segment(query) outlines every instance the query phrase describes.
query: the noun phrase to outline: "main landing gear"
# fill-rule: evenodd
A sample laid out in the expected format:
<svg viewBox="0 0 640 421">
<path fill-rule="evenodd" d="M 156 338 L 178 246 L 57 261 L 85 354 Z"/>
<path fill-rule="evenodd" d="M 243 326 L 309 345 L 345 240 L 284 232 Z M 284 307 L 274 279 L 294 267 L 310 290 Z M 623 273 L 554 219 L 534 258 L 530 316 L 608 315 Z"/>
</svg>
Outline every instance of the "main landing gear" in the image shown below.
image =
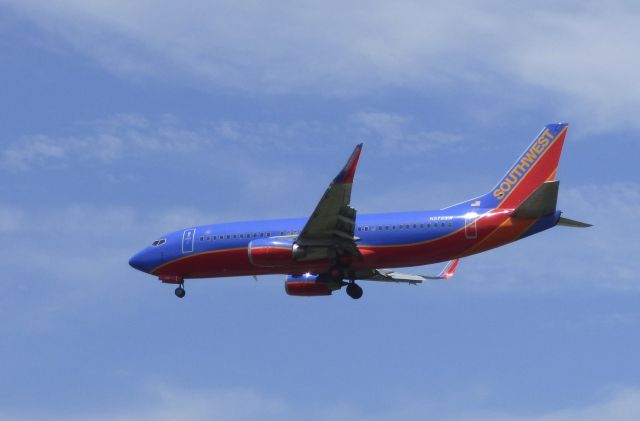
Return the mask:
<svg viewBox="0 0 640 421">
<path fill-rule="evenodd" d="M 184 284 L 182 282 L 175 290 L 175 295 L 179 298 L 183 298 L 186 294 L 186 292 L 184 288 Z"/>
<path fill-rule="evenodd" d="M 353 299 L 359 299 L 363 296 L 363 291 L 361 287 L 355 283 L 355 276 L 352 272 L 347 270 L 340 265 L 332 267 L 328 273 L 329 277 L 335 282 L 342 286 L 346 285 L 346 291 L 347 295 Z M 349 279 L 348 283 L 344 282 L 345 277 Z"/>
<path fill-rule="evenodd" d="M 346 290 L 347 294 L 353 299 L 359 299 L 363 296 L 363 292 L 362 288 L 353 281 L 350 281 L 347 285 Z"/>
</svg>

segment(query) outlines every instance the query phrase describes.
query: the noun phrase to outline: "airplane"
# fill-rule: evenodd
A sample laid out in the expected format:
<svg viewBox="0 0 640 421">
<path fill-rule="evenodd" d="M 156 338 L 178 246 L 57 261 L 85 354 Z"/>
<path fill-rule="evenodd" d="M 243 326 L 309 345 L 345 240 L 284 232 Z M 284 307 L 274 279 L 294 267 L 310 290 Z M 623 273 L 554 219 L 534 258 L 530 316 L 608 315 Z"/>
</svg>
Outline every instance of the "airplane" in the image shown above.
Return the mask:
<svg viewBox="0 0 640 421">
<path fill-rule="evenodd" d="M 434 279 L 448 279 L 453 276 L 461 258 L 502 246 L 556 226 L 587 227 L 592 225 L 566 218 L 556 208 L 559 186 L 556 175 L 568 123 L 547 124 L 506 173 L 488 193 L 439 210 L 369 214 L 359 214 L 350 204 L 352 186 L 363 144 L 357 145 L 343 168 L 333 180 L 308 218 L 248 221 L 196 226 L 165 234 L 131 257 L 129 264 L 134 268 L 157 277 L 163 283 L 176 284 L 175 295 L 182 299 L 185 295 L 184 282 L 189 279 L 246 276 L 285 274 L 285 292 L 293 296 L 327 296 L 344 287 L 351 298 L 360 299 L 364 293 L 357 281 L 376 281 L 415 284 Z M 396 272 L 394 268 L 426 265 L 449 261 L 437 276 L 415 275 Z"/>
</svg>

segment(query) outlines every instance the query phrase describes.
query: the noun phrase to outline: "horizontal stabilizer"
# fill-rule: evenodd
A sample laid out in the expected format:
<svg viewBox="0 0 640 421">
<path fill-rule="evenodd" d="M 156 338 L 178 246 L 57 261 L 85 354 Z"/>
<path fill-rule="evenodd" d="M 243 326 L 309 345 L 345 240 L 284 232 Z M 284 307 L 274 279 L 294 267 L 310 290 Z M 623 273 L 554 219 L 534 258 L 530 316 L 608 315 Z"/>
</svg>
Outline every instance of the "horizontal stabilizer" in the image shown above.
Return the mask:
<svg viewBox="0 0 640 421">
<path fill-rule="evenodd" d="M 454 275 L 459 263 L 459 259 L 454 259 L 456 260 L 449 261 L 442 271 L 436 276 L 418 275 L 402 273 L 391 270 L 379 269 L 374 270 L 374 273 L 362 279 L 366 280 L 392 282 L 415 284 L 428 280 L 449 279 Z"/>
<path fill-rule="evenodd" d="M 559 186 L 559 181 L 552 181 L 550 182 L 544 182 L 516 208 L 512 215 L 513 218 L 530 219 L 534 219 L 554 213 L 556 208 Z"/>
<path fill-rule="evenodd" d="M 580 228 L 592 227 L 592 224 L 590 224 L 562 217 L 560 217 L 560 218 L 557 225 L 569 227 Z"/>
</svg>

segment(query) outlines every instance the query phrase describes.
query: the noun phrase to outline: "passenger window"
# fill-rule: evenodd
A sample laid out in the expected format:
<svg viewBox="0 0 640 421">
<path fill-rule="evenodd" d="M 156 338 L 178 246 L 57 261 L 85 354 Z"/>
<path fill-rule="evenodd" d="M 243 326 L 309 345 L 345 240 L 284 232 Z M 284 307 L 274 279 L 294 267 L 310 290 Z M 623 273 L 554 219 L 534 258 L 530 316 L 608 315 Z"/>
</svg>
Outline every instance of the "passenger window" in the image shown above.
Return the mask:
<svg viewBox="0 0 640 421">
<path fill-rule="evenodd" d="M 389 226 L 385 226 L 385 230 L 389 230 Z"/>
<path fill-rule="evenodd" d="M 381 231 L 383 230 L 383 227 L 382 226 L 378 226 L 378 230 Z"/>
<path fill-rule="evenodd" d="M 264 233 L 260 233 L 260 237 L 264 237 Z"/>
<path fill-rule="evenodd" d="M 420 224 L 420 228 L 424 228 L 424 224 Z"/>
<path fill-rule="evenodd" d="M 226 239 L 230 239 L 230 235 L 228 233 L 226 236 Z"/>
<path fill-rule="evenodd" d="M 365 226 L 364 229 L 366 231 L 370 230 L 369 229 L 369 227 Z"/>
<path fill-rule="evenodd" d="M 216 240 L 218 238 L 215 236 L 213 236 L 213 240 Z"/>
<path fill-rule="evenodd" d="M 268 236 L 266 237 L 270 237 L 271 235 L 271 234 L 269 231 L 266 235 Z"/>
</svg>

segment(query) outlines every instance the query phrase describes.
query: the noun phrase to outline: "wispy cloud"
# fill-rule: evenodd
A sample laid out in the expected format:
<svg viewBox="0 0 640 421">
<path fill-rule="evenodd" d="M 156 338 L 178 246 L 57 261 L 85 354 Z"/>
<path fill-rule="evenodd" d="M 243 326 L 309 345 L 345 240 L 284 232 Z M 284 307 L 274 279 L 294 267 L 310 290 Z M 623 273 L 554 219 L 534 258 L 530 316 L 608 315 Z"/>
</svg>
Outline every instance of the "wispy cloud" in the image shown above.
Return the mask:
<svg viewBox="0 0 640 421">
<path fill-rule="evenodd" d="M 197 157 L 206 151 L 210 157 L 216 148 L 224 147 L 227 154 L 234 147 L 239 154 L 260 154 L 276 150 L 282 152 L 316 151 L 326 145 L 327 138 L 336 144 L 343 142 L 354 143 L 359 139 L 369 143 L 368 147 L 374 148 L 385 154 L 411 155 L 452 145 L 459 145 L 461 136 L 443 131 L 427 131 L 409 115 L 379 111 L 355 113 L 338 122 L 327 123 L 300 120 L 287 123 L 272 121 L 217 120 L 200 122 L 188 127 L 175 116 L 165 115 L 155 118 L 147 117 L 137 114 L 119 114 L 99 120 L 78 122 L 67 130 L 72 133 L 67 135 L 47 135 L 43 134 L 27 135 L 0 148 L 0 168 L 13 171 L 24 171 L 40 167 L 66 167 L 73 163 L 83 163 L 108 165 L 124 158 L 143 157 L 153 154 L 190 156 Z"/>
<path fill-rule="evenodd" d="M 441 131 L 427 131 L 416 125 L 411 116 L 394 113 L 376 112 L 361 112 L 351 116 L 351 122 L 359 138 L 368 141 L 372 141 L 373 146 L 377 146 L 382 153 L 405 155 L 418 154 L 442 148 L 460 144 L 461 136 L 452 133 Z"/>
<path fill-rule="evenodd" d="M 170 153 L 178 151 L 191 151 L 210 141 L 204 133 L 178 127 L 171 116 L 165 116 L 152 122 L 141 116 L 133 114 L 120 114 L 99 121 L 78 123 L 78 127 L 73 128 L 74 134 L 57 136 L 40 134 L 28 135 L 9 144 L 0 151 L 0 165 L 6 169 L 23 171 L 40 166 L 65 166 L 70 162 L 83 162 L 109 164 L 127 155 L 137 155 L 141 153 L 159 151 Z"/>
<path fill-rule="evenodd" d="M 150 153 L 173 154 L 194 154 L 208 148 L 238 143 L 254 149 L 263 149 L 268 147 L 288 148 L 287 142 L 297 139 L 304 141 L 309 134 L 318 130 L 310 123 L 294 123 L 290 125 L 284 125 L 272 123 L 251 123 L 223 120 L 205 123 L 195 128 L 187 128 L 173 116 L 167 115 L 152 119 L 135 114 L 120 114 L 100 120 L 78 123 L 70 129 L 73 134 L 60 136 L 39 134 L 25 136 L 0 149 L 0 165 L 8 170 L 23 171 L 36 167 L 63 167 L 72 162 L 87 162 L 93 164 L 109 164 L 123 158 L 143 156 Z"/>
<path fill-rule="evenodd" d="M 632 388 L 619 391 L 612 396 L 607 400 L 582 406 L 557 410 L 535 415 L 496 414 L 463 416 L 464 419 L 483 420 L 510 421 L 592 421 L 611 420 L 630 421 L 635 420 L 640 412 L 640 390 Z"/>
<path fill-rule="evenodd" d="M 383 410 L 373 410 L 346 403 L 326 402 L 321 406 L 305 405 L 249 389 L 227 389 L 195 390 L 158 385 L 140 394 L 144 398 L 126 408 L 115 410 L 101 410 L 93 412 L 57 414 L 53 413 L 39 414 L 34 412 L 13 416 L 0 414 L 0 420 L 20 420 L 57 419 L 98 421 L 107 420 L 169 420 L 182 419 L 192 421 L 217 419 L 237 421 L 252 420 L 293 420 L 306 419 L 314 421 L 360 420 L 377 421 L 393 419 L 413 420 L 428 419 L 455 420 L 461 419 L 482 421 L 486 420 L 507 421 L 594 421 L 606 420 L 635 421 L 640 410 L 640 390 L 633 388 L 619 390 L 607 399 L 584 405 L 526 415 L 499 411 L 479 410 L 468 412 L 463 409 L 464 397 L 457 398 L 455 405 L 444 407 L 422 398 L 410 402 L 402 400 L 391 403 Z"/>
<path fill-rule="evenodd" d="M 333 95 L 355 95 L 383 88 L 405 88 L 423 92 L 465 90 L 487 94 L 497 102 L 506 95 L 516 102 L 535 102 L 564 116 L 580 118 L 584 125 L 607 129 L 619 124 L 638 128 L 636 114 L 640 108 L 638 89 L 632 82 L 639 63 L 634 42 L 640 35 L 637 23 L 640 10 L 630 2 L 566 2 L 553 8 L 531 5 L 528 11 L 504 1 L 458 2 L 355 2 L 349 4 L 326 2 L 312 6 L 282 2 L 274 4 L 194 1 L 187 9 L 168 2 L 159 3 L 110 1 L 81 2 L 69 0 L 52 4 L 38 0 L 4 1 L 47 30 L 59 35 L 70 44 L 117 74 L 140 79 L 150 77 L 173 81 L 192 80 L 202 86 L 228 87 L 254 92 L 309 92 Z"/>
</svg>

